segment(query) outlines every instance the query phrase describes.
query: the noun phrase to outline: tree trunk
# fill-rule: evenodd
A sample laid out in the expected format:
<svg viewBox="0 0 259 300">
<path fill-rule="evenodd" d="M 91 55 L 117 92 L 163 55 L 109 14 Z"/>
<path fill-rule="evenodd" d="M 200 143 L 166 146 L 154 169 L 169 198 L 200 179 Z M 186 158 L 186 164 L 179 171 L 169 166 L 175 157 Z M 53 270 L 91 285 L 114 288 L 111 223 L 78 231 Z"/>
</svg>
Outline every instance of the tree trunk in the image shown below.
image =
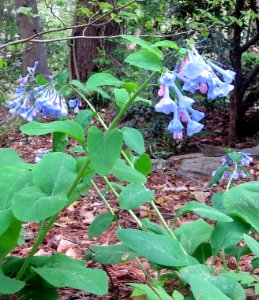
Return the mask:
<svg viewBox="0 0 259 300">
<path fill-rule="evenodd" d="M 105 39 L 92 39 L 80 39 L 72 40 L 70 47 L 70 57 L 69 62 L 71 77 L 72 79 L 76 79 L 85 82 L 89 76 L 93 72 L 97 72 L 98 68 L 97 64 L 95 60 L 101 55 L 100 52 L 102 52 L 106 57 L 106 53 L 109 53 L 118 45 Z M 119 25 L 113 21 L 110 21 L 106 23 L 107 19 L 102 19 L 96 24 L 90 25 L 85 28 L 78 28 L 73 31 L 72 36 L 105 36 L 117 34 L 119 33 L 120 29 Z M 81 7 L 86 7 L 94 12 L 97 12 L 97 7 L 91 6 L 88 0 L 78 0 L 76 12 Z M 82 24 L 86 24 L 89 20 L 87 16 L 75 14 L 75 18 L 74 25 Z M 99 1 L 102 2 L 107 2 L 114 3 L 114 0 L 107 1 Z"/>
<path fill-rule="evenodd" d="M 36 73 L 41 74 L 46 78 L 50 75 L 50 71 L 48 65 L 47 57 L 47 53 L 45 45 L 41 44 L 33 43 L 25 43 L 25 50 L 23 53 L 23 74 L 26 75 L 27 73 L 27 67 L 33 67 L 36 60 L 39 62 Z M 19 34 L 21 39 L 25 39 L 31 36 L 35 35 L 35 33 L 42 31 L 39 17 L 28 16 L 22 13 L 17 13 L 17 25 Z M 38 14 L 37 5 L 37 0 L 15 0 L 16 10 L 20 7 L 26 7 L 31 8 L 31 12 L 34 14 Z"/>
</svg>

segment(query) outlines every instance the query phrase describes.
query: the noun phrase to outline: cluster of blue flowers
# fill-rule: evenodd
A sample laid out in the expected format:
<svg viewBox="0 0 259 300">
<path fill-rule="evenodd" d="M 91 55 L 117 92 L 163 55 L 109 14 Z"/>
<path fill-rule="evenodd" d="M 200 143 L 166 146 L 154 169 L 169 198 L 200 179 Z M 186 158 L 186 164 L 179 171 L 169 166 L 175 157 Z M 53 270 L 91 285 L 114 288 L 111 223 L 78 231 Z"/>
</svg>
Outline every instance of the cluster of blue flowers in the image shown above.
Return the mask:
<svg viewBox="0 0 259 300">
<path fill-rule="evenodd" d="M 246 178 L 248 177 L 248 173 L 245 172 L 245 169 L 249 166 L 252 161 L 253 163 L 253 159 L 250 154 L 245 153 L 241 152 L 235 152 L 239 157 L 238 161 L 236 162 L 229 156 L 231 155 L 227 154 L 224 158 L 221 159 L 222 166 L 213 171 L 212 176 L 216 174 L 218 170 L 224 168 L 225 170 L 221 178 L 221 180 L 228 180 L 232 175 L 233 174 L 233 176 L 233 179 Z M 233 173 L 234 171 L 235 162 L 236 164 L 237 163 L 237 170 L 234 174 Z"/>
<path fill-rule="evenodd" d="M 66 102 L 65 100 L 52 85 L 53 78 L 50 78 L 50 82 L 47 84 L 39 85 L 35 85 L 35 81 L 34 74 L 38 64 L 36 61 L 34 67 L 29 67 L 27 75 L 19 80 L 19 85 L 16 89 L 13 101 L 8 101 L 6 105 L 10 108 L 9 112 L 16 115 L 20 115 L 24 119 L 29 122 L 35 119 L 37 119 L 42 115 L 52 117 L 61 117 L 66 116 L 68 112 Z"/>
<path fill-rule="evenodd" d="M 198 122 L 204 117 L 204 113 L 194 109 L 192 107 L 194 100 L 184 95 L 181 91 L 179 81 L 183 83 L 182 90 L 193 93 L 195 93 L 199 90 L 202 94 L 207 94 L 208 99 L 214 100 L 214 99 L 227 96 L 229 92 L 233 90 L 234 86 L 230 84 L 235 77 L 235 72 L 228 70 L 224 70 L 210 61 L 205 62 L 203 58 L 199 54 L 196 49 L 188 50 L 188 55 L 183 60 L 181 64 L 177 66 L 173 72 L 167 72 L 162 75 L 160 79 L 161 85 L 158 94 L 162 98 L 155 106 L 155 111 L 167 114 L 173 113 L 173 118 L 168 127 L 168 131 L 173 134 L 174 139 L 182 139 L 184 127 L 182 123 L 187 122 L 187 135 L 190 136 L 201 131 L 204 125 Z M 175 101 L 170 97 L 170 87 L 174 94 Z M 219 73 L 219 77 L 215 75 Z"/>
</svg>

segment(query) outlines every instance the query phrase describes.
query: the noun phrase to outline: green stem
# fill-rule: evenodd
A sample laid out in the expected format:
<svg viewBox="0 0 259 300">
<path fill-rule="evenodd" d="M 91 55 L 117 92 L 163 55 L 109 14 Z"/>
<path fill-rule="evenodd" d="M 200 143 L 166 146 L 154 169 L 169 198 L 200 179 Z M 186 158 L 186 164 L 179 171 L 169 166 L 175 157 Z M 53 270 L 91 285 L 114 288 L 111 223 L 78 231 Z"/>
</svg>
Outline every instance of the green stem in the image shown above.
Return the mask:
<svg viewBox="0 0 259 300">
<path fill-rule="evenodd" d="M 232 173 L 226 188 L 226 191 L 228 191 L 230 187 L 231 183 L 233 180 L 233 179 L 238 167 L 237 163 L 235 161 L 235 165 L 234 170 Z"/>
<path fill-rule="evenodd" d="M 124 114 L 136 99 L 140 93 L 144 90 L 149 83 L 156 74 L 156 72 L 153 72 L 148 78 L 137 90 L 132 97 L 128 100 L 124 106 L 113 120 L 108 129 L 108 130 L 112 130 L 112 129 L 116 128 L 121 119 Z"/>
<path fill-rule="evenodd" d="M 58 215 L 59 214 L 56 214 L 50 218 L 48 223 L 45 228 L 41 231 L 40 231 L 34 244 L 29 254 L 25 260 L 21 268 L 17 274 L 16 279 L 19 280 L 21 279 L 28 267 L 30 263 L 32 258 L 36 252 L 38 248 L 42 242 L 56 220 Z M 85 162 L 82 166 L 75 179 L 71 185 L 67 193 L 67 198 L 69 198 L 72 194 L 78 183 L 83 175 L 84 172 L 90 162 L 91 161 L 87 158 Z"/>
<path fill-rule="evenodd" d="M 154 283 L 154 281 L 145 268 L 139 258 L 140 257 L 135 257 L 136 260 L 139 266 L 145 275 L 148 280 L 152 283 Z"/>
<path fill-rule="evenodd" d="M 224 270 L 228 270 L 228 266 L 227 265 L 225 253 L 224 249 L 222 249 L 222 256 L 224 268 Z"/>
</svg>

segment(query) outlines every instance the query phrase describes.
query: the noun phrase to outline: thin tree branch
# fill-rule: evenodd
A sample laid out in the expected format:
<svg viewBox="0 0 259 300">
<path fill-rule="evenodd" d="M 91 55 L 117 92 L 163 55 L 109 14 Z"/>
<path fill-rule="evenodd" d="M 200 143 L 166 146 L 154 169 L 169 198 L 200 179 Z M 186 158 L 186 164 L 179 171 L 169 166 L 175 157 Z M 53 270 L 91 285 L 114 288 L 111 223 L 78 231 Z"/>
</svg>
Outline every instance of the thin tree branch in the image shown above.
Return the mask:
<svg viewBox="0 0 259 300">
<path fill-rule="evenodd" d="M 248 50 L 249 47 L 253 45 L 258 41 L 259 41 L 259 19 L 257 18 L 255 18 L 256 30 L 257 31 L 255 35 L 256 36 L 254 36 L 244 44 L 240 47 L 241 54 Z M 252 11 L 256 14 L 258 14 L 257 3 L 256 5 L 256 0 L 250 0 L 250 6 Z"/>
<path fill-rule="evenodd" d="M 242 89 L 245 91 L 246 91 L 252 82 L 256 77 L 259 73 L 259 62 L 249 73 L 247 76 L 247 77 L 244 81 L 242 85 Z"/>
<path fill-rule="evenodd" d="M 58 32 L 73 29 L 81 28 L 89 26 L 95 24 L 99 21 L 101 20 L 112 13 L 116 13 L 120 11 L 124 8 L 136 2 L 142 2 L 146 0 L 133 0 L 121 6 L 120 6 L 115 9 L 114 8 L 110 10 L 98 18 L 92 21 L 85 24 L 68 26 L 61 28 L 52 29 L 44 31 L 39 32 L 34 35 L 27 38 L 14 41 L 7 43 L 4 44 L 0 46 L 0 49 L 2 49 L 6 47 L 11 45 L 22 44 L 27 42 L 32 41 L 36 38 L 49 33 Z"/>
</svg>

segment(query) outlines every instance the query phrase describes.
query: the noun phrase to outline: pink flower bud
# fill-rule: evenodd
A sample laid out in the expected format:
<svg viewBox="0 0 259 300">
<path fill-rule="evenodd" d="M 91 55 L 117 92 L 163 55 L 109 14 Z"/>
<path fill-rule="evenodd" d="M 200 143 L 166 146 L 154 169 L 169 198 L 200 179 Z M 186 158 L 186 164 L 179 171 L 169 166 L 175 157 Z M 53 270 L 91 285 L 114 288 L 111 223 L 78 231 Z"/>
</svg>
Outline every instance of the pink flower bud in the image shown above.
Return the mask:
<svg viewBox="0 0 259 300">
<path fill-rule="evenodd" d="M 158 96 L 163 97 L 164 95 L 165 89 L 164 85 L 161 85 L 159 91 L 158 92 Z"/>
<path fill-rule="evenodd" d="M 202 94 L 204 94 L 208 91 L 208 87 L 206 83 L 201 83 L 199 89 Z"/>
<path fill-rule="evenodd" d="M 187 120 L 186 116 L 184 112 L 180 112 L 180 118 L 181 122 L 187 122 Z"/>
</svg>

